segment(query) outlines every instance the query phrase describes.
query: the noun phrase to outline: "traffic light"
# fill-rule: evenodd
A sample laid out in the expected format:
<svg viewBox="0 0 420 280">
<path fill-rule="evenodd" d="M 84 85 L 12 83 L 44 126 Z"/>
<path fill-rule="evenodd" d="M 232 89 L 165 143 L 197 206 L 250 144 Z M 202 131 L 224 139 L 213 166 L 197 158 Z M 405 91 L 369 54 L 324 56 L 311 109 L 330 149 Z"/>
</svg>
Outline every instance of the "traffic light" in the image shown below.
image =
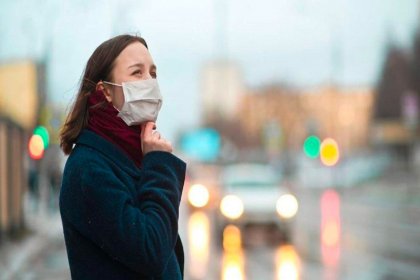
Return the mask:
<svg viewBox="0 0 420 280">
<path fill-rule="evenodd" d="M 34 130 L 34 135 L 39 135 L 42 139 L 44 147 L 44 149 L 48 148 L 49 144 L 49 134 L 47 129 L 43 126 L 37 126 Z"/>
<path fill-rule="evenodd" d="M 306 156 L 313 159 L 319 156 L 322 163 L 326 166 L 331 167 L 335 165 L 339 160 L 340 156 L 338 144 L 334 139 L 330 138 L 323 139 L 322 143 L 317 136 L 312 135 L 307 137 L 303 145 L 303 150 Z"/>
<path fill-rule="evenodd" d="M 307 156 L 311 158 L 316 158 L 319 156 L 320 150 L 321 142 L 319 138 L 313 135 L 310 135 L 305 141 L 303 147 L 304 152 L 306 155 Z"/>
<path fill-rule="evenodd" d="M 321 161 L 324 165 L 329 166 L 333 166 L 338 162 L 340 154 L 339 153 L 339 148 L 337 143 L 334 139 L 330 138 L 326 138 L 321 144 L 320 153 L 321 157 Z"/>
<path fill-rule="evenodd" d="M 49 144 L 49 134 L 46 128 L 42 126 L 39 126 L 35 128 L 28 145 L 29 155 L 32 159 L 37 160 L 41 159 L 43 156 L 45 151 Z"/>
</svg>

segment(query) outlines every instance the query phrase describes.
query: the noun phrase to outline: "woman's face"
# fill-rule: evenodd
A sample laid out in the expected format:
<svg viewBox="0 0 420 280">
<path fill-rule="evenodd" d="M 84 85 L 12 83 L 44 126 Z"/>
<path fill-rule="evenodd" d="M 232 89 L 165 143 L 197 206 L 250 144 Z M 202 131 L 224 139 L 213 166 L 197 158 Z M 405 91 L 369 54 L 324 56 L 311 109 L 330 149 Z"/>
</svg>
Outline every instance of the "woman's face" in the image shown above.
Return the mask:
<svg viewBox="0 0 420 280">
<path fill-rule="evenodd" d="M 118 84 L 125 82 L 150 79 L 157 77 L 156 71 L 156 67 L 148 50 L 144 45 L 139 42 L 136 42 L 129 45 L 119 54 L 114 63 L 114 67 L 111 73 L 112 82 Z M 104 93 L 108 102 L 112 102 L 115 107 L 120 110 L 124 103 L 124 97 L 122 87 L 104 84 L 105 89 Z"/>
</svg>

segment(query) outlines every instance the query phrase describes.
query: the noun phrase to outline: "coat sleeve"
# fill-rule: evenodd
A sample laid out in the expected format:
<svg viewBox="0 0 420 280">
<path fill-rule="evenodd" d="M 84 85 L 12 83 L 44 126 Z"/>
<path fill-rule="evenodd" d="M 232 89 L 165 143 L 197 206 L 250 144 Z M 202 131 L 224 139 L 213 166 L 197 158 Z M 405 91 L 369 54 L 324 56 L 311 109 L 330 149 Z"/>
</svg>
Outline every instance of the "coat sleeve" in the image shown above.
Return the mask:
<svg viewBox="0 0 420 280">
<path fill-rule="evenodd" d="M 149 152 L 143 159 L 143 165 L 140 179 L 137 183 L 137 201 L 132 201 L 132 196 L 117 176 L 102 162 L 96 161 L 83 173 L 82 182 L 82 191 L 86 205 L 87 233 L 91 239 L 114 259 L 122 263 L 133 270 L 146 276 L 151 275 L 158 275 L 163 272 L 176 244 L 178 233 L 178 223 L 179 207 L 185 175 L 186 164 L 172 154 L 165 152 Z"/>
</svg>

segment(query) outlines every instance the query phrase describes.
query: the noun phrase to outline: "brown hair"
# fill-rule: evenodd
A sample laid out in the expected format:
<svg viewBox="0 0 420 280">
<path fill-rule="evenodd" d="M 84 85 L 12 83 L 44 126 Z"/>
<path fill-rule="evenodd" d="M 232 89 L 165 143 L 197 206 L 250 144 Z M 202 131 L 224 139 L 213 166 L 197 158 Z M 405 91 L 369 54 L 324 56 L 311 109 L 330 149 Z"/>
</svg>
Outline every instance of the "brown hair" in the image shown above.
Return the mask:
<svg viewBox="0 0 420 280">
<path fill-rule="evenodd" d="M 87 126 L 89 117 L 88 110 L 88 97 L 96 88 L 96 84 L 102 80 L 112 80 L 111 74 L 114 67 L 115 60 L 122 51 L 130 44 L 136 42 L 141 42 L 147 49 L 148 47 L 146 42 L 141 36 L 123 35 L 119 35 L 104 42 L 98 46 L 89 59 L 86 65 L 76 99 L 73 104 L 64 124 L 60 132 L 60 145 L 65 154 L 70 154 L 74 144 L 81 131 Z"/>
</svg>

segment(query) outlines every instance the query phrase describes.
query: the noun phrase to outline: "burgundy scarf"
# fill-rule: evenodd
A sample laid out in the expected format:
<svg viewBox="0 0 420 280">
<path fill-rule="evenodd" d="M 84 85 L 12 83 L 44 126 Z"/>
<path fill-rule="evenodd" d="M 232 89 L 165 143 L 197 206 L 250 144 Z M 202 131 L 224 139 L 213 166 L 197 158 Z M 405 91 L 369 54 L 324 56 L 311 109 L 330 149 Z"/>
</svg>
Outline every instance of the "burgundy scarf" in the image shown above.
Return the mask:
<svg viewBox="0 0 420 280">
<path fill-rule="evenodd" d="M 88 100 L 89 112 L 88 128 L 107 140 L 111 142 L 123 150 L 135 163 L 139 167 L 141 166 L 142 156 L 140 132 L 141 130 L 140 125 L 128 126 L 121 118 L 117 116 L 118 112 L 113 106 L 111 102 L 108 102 L 105 98 L 102 90 L 98 90 L 91 93 Z M 93 106 L 104 101 L 105 101 L 105 107 L 101 106 L 93 108 Z"/>
</svg>

